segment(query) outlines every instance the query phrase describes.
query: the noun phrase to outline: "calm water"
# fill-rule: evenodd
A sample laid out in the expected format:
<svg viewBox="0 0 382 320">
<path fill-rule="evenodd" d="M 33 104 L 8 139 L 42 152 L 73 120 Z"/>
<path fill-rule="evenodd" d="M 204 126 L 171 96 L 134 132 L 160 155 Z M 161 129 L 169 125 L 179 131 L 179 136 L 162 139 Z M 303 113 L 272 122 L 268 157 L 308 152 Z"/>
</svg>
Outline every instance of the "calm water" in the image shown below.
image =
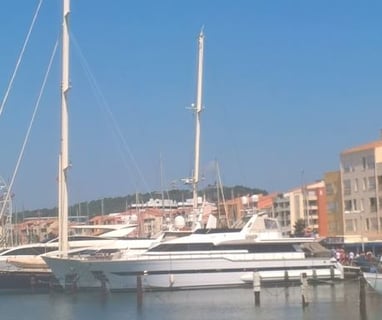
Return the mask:
<svg viewBox="0 0 382 320">
<path fill-rule="evenodd" d="M 302 308 L 300 287 L 284 288 L 262 288 L 260 306 L 254 306 L 254 296 L 251 288 L 200 290 L 165 292 L 145 292 L 142 306 L 138 307 L 135 293 L 113 293 L 103 294 L 99 292 L 70 294 L 66 293 L 36 294 L 0 294 L 0 301 L 1 319 L 8 320 L 38 319 L 43 320 L 49 319 L 60 320 L 81 320 L 162 319 L 170 320 L 175 319 L 217 319 L 221 320 L 248 319 L 264 320 L 279 319 L 363 319 L 367 320 L 382 319 L 382 297 L 367 288 L 366 293 L 367 315 L 361 317 L 359 309 L 359 285 L 357 281 L 348 281 L 334 286 L 322 285 L 315 287 L 309 287 L 308 291 L 310 304 L 306 308 Z"/>
</svg>

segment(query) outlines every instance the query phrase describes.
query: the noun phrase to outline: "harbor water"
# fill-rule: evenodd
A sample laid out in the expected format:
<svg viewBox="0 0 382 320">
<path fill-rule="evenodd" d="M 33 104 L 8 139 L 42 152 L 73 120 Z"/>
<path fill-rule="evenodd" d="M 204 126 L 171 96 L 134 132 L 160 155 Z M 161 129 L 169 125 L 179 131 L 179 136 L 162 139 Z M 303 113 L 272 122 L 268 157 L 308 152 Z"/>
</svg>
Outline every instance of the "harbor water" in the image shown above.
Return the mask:
<svg viewBox="0 0 382 320">
<path fill-rule="evenodd" d="M 334 284 L 322 284 L 315 286 L 308 286 L 306 294 L 309 304 L 303 308 L 301 298 L 301 290 L 299 286 L 289 287 L 269 287 L 261 288 L 260 305 L 255 305 L 253 288 L 217 289 L 191 290 L 186 291 L 144 292 L 141 304 L 138 303 L 139 299 L 135 293 L 76 292 L 66 293 L 53 292 L 49 293 L 4 293 L 0 295 L 0 301 L 1 319 L 8 320 L 81 320 L 105 320 L 138 319 L 146 320 L 153 319 L 180 320 L 195 319 L 217 319 L 221 320 L 244 319 L 270 320 L 291 319 L 315 320 L 320 319 L 350 319 L 374 320 L 382 318 L 382 297 L 366 286 L 366 312 L 360 312 L 360 287 L 358 279 Z"/>
</svg>

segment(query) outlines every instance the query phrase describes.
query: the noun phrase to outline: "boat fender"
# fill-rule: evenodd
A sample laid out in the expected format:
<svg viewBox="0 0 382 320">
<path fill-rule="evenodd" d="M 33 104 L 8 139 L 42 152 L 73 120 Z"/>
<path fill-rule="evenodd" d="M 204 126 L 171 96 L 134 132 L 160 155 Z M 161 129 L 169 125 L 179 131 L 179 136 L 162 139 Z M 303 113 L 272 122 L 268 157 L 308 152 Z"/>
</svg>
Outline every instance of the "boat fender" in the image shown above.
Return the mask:
<svg viewBox="0 0 382 320">
<path fill-rule="evenodd" d="M 172 287 L 175 281 L 174 276 L 173 274 L 169 274 L 169 283 L 170 287 Z"/>
</svg>

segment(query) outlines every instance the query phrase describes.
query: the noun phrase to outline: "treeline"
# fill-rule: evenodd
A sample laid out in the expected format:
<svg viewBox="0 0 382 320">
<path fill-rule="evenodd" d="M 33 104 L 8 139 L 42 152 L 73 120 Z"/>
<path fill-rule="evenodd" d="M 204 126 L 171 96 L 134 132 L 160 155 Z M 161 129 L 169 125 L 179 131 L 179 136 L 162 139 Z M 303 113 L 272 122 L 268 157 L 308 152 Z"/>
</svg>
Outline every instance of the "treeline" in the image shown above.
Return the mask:
<svg viewBox="0 0 382 320">
<path fill-rule="evenodd" d="M 69 207 L 69 216 L 86 216 L 90 218 L 96 216 L 103 214 L 122 212 L 126 210 L 134 203 L 144 203 L 151 199 L 170 199 L 178 202 L 182 202 L 192 198 L 192 192 L 189 190 L 176 189 L 168 191 L 160 192 L 142 193 L 130 195 L 122 197 L 106 198 L 78 203 Z M 199 190 L 198 195 L 201 196 L 205 196 L 207 201 L 212 202 L 222 201 L 223 197 L 227 200 L 243 196 L 257 194 L 267 194 L 267 191 L 260 189 L 241 186 L 225 187 L 219 190 L 214 186 L 207 186 L 204 190 Z M 37 217 L 54 217 L 58 215 L 58 209 L 57 207 L 49 209 L 25 210 L 13 215 L 15 222 L 21 222 L 24 218 Z"/>
</svg>

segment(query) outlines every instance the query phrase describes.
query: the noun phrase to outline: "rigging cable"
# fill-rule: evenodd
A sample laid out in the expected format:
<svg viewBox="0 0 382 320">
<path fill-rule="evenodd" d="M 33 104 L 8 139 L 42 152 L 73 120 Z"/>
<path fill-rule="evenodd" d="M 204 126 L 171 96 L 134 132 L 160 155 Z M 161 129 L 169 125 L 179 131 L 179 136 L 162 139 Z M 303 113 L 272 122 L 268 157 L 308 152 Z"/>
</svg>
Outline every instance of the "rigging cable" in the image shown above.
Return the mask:
<svg viewBox="0 0 382 320">
<path fill-rule="evenodd" d="M 42 4 L 43 0 L 40 0 L 37 8 L 32 20 L 32 22 L 29 29 L 22 48 L 17 61 L 15 68 L 8 85 L 7 89 L 0 106 L 0 116 L 1 116 L 8 98 L 10 91 L 12 88 L 14 80 L 22 59 L 31 34 L 37 18 L 39 12 Z"/>
<path fill-rule="evenodd" d="M 78 43 L 74 35 L 72 35 L 73 42 L 76 49 L 78 50 L 82 66 L 87 74 L 89 78 L 90 84 L 95 96 L 99 101 L 99 103 L 107 113 L 111 121 L 114 126 L 114 132 L 120 140 L 123 146 L 126 150 L 139 177 L 142 181 L 145 187 L 150 194 L 147 182 L 135 159 L 129 146 L 126 140 L 123 135 L 121 130 L 110 108 L 110 107 L 101 91 L 97 82 L 93 74 L 90 69 L 90 67 L 86 60 Z M 128 167 L 126 158 L 122 150 L 120 150 L 124 164 Z"/>
<path fill-rule="evenodd" d="M 12 190 L 19 166 L 24 155 L 25 148 L 29 138 L 33 123 L 39 107 L 40 103 L 46 84 L 53 62 L 57 49 L 58 45 L 58 41 L 57 39 L 54 48 L 52 54 L 50 58 L 48 66 L 44 76 L 43 82 L 40 89 L 38 97 L 35 104 L 31 120 L 28 127 L 26 135 L 24 139 L 20 153 L 9 185 L 9 190 Z M 11 192 L 8 192 L 5 201 L 8 201 L 10 196 Z M 4 205 L 0 213 L 0 217 L 2 217 L 4 213 Z"/>
</svg>

